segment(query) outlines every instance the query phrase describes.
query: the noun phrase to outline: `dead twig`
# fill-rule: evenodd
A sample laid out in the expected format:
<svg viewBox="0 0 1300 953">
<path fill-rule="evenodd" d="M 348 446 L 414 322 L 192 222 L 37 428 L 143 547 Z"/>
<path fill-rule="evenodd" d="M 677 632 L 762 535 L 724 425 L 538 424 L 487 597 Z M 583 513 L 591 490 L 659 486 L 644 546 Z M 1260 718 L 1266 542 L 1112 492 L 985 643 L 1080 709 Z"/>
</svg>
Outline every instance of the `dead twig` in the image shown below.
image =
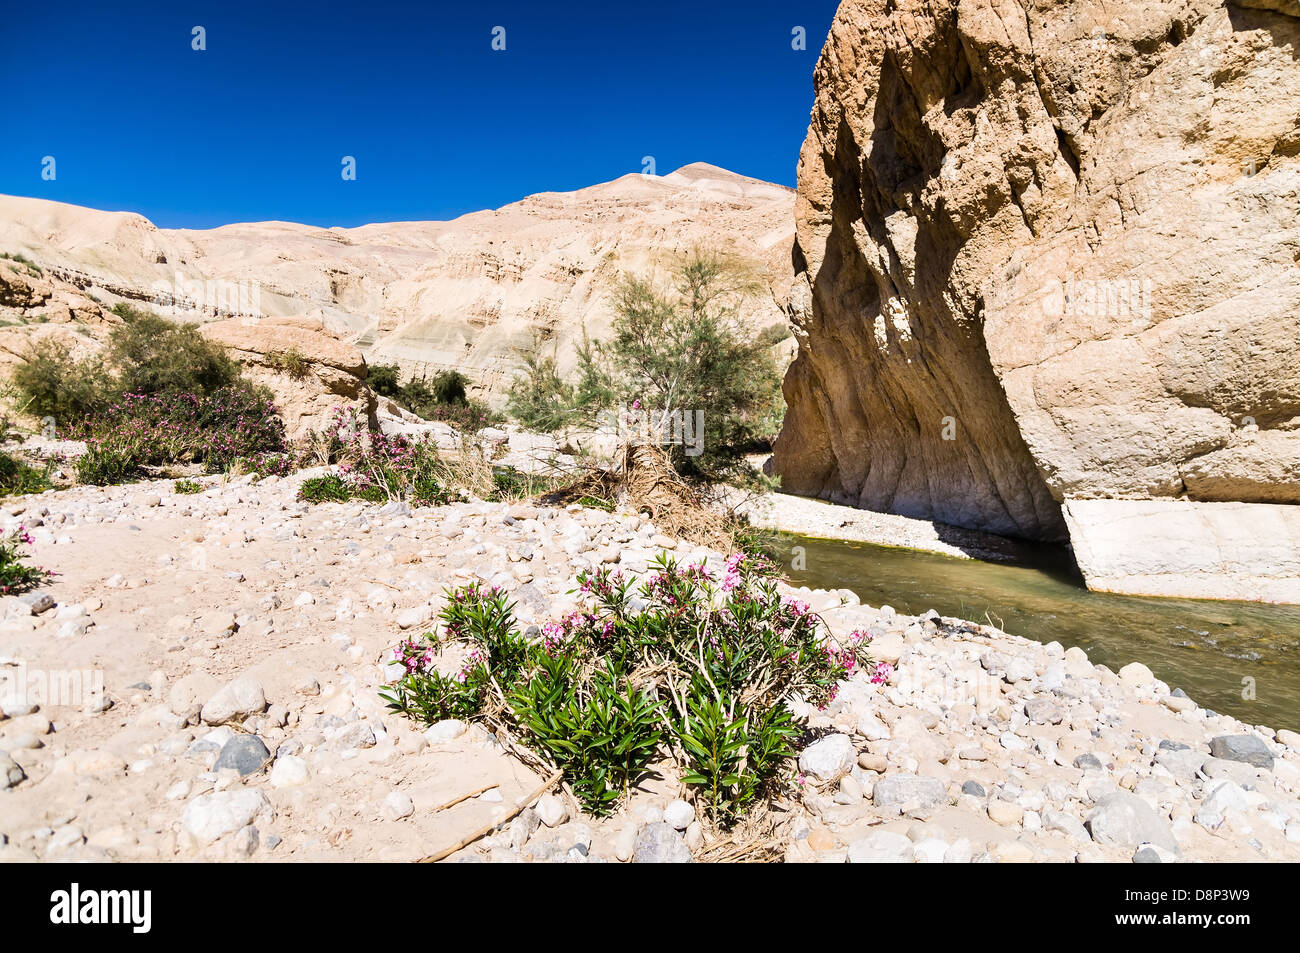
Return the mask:
<svg viewBox="0 0 1300 953">
<path fill-rule="evenodd" d="M 416 863 L 436 863 L 455 853 L 499 828 L 519 814 L 544 794 L 562 778 L 562 771 L 557 770 L 540 786 L 501 819 L 483 827 L 451 846 L 435 854 L 420 858 Z"/>
<path fill-rule="evenodd" d="M 499 787 L 499 783 L 493 783 L 473 791 L 459 796 L 441 805 L 435 809 L 434 813 L 438 813 L 456 805 L 464 801 L 478 796 L 488 791 Z"/>
</svg>

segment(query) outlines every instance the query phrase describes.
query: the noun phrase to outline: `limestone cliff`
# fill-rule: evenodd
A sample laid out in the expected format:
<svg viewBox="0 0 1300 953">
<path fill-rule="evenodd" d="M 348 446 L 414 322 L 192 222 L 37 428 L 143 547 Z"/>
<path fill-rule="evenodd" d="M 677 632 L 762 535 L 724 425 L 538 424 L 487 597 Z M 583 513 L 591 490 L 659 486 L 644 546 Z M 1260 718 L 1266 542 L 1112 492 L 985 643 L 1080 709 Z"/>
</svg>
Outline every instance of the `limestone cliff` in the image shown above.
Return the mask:
<svg viewBox="0 0 1300 953">
<path fill-rule="evenodd" d="M 1064 0 L 844 0 L 815 71 L 816 99 L 800 161 L 792 312 L 801 349 L 784 382 L 789 411 L 773 462 L 787 489 L 862 506 L 1041 540 L 1064 535 L 1061 503 L 1074 498 L 1175 499 L 1279 504 L 1300 501 L 1300 159 L 1300 5 L 1291 0 L 1086 3 Z"/>
</svg>

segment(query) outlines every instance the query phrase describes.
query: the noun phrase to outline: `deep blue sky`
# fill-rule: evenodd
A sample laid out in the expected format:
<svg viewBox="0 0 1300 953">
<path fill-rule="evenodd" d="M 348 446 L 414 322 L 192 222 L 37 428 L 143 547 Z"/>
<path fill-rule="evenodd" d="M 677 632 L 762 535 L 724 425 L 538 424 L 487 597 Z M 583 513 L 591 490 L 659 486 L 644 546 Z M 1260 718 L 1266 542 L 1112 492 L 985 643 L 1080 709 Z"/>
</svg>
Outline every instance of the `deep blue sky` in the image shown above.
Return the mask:
<svg viewBox="0 0 1300 953">
<path fill-rule="evenodd" d="M 460 2 L 332 2 L 57 2 L 7 3 L 0 30 L 0 83 L 8 116 L 0 147 L 0 192 L 51 199 L 105 209 L 138 211 L 163 227 L 208 227 L 231 222 L 275 219 L 344 226 L 380 221 L 448 218 L 546 190 L 569 190 L 642 170 L 642 156 L 653 155 L 659 175 L 695 160 L 791 186 L 813 99 L 812 72 L 837 0 L 630 3 Z M 345 182 L 340 176 L 342 156 L 356 157 L 357 179 Z M 206 52 L 191 50 L 191 29 L 206 27 Z M 506 27 L 506 52 L 491 50 L 493 26 Z M 806 27 L 807 50 L 791 49 L 793 27 Z M 56 158 L 56 180 L 41 179 L 42 158 Z"/>
</svg>

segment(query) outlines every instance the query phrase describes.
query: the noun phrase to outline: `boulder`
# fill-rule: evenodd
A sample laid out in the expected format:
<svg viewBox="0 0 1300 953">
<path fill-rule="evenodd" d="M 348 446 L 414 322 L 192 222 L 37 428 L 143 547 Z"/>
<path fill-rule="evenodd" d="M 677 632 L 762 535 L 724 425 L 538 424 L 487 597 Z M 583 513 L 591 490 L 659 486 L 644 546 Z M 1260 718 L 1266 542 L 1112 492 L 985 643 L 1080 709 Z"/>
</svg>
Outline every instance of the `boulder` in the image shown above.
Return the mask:
<svg viewBox="0 0 1300 953">
<path fill-rule="evenodd" d="M 1139 796 L 1125 792 L 1119 792 L 1102 797 L 1088 815 L 1084 825 L 1094 842 L 1100 845 L 1133 848 L 1149 843 L 1170 851 L 1178 852 L 1178 845 L 1167 818 L 1163 818 Z"/>
<path fill-rule="evenodd" d="M 208 339 L 225 347 L 229 354 L 240 363 L 247 378 L 272 390 L 289 439 L 297 439 L 309 432 L 329 429 L 337 407 L 353 408 L 367 425 L 377 425 L 377 398 L 366 384 L 367 364 L 360 350 L 313 318 L 269 317 L 258 320 L 234 318 L 202 325 L 201 333 Z"/>
</svg>

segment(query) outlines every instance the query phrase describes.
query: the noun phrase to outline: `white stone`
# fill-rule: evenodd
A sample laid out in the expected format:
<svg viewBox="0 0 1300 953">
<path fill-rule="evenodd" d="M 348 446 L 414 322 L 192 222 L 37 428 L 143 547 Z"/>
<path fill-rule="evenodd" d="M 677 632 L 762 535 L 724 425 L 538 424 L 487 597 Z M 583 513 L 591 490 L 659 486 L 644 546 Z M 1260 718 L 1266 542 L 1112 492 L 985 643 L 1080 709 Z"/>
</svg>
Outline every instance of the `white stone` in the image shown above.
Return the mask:
<svg viewBox="0 0 1300 953">
<path fill-rule="evenodd" d="M 682 799 L 676 799 L 668 804 L 663 810 L 663 820 L 678 831 L 685 831 L 695 819 L 695 811 L 692 805 Z"/>
</svg>

